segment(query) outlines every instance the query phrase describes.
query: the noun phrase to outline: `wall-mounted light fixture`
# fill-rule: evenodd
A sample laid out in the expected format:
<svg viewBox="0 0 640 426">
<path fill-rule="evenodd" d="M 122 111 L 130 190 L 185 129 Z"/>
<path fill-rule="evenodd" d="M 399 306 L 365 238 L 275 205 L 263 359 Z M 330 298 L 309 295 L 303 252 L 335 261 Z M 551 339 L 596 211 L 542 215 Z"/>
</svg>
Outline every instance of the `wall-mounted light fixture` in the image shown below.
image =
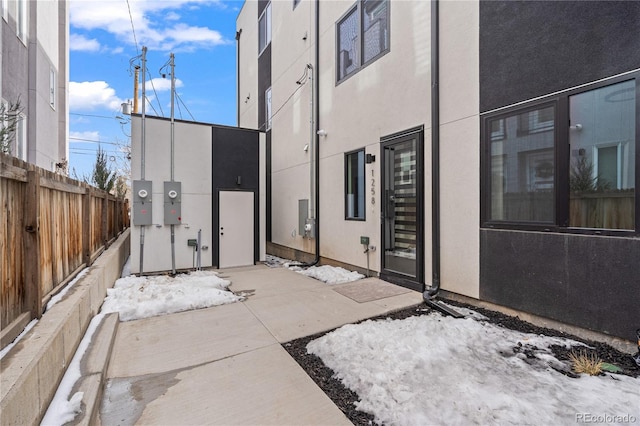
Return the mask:
<svg viewBox="0 0 640 426">
<path fill-rule="evenodd" d="M 325 137 L 327 136 L 327 132 L 325 130 L 321 129 L 317 131 L 318 136 Z"/>
<path fill-rule="evenodd" d="M 365 158 L 366 164 L 370 164 L 374 162 L 375 162 L 375 155 L 367 153 Z"/>
<path fill-rule="evenodd" d="M 570 129 L 578 131 L 581 131 L 583 128 L 582 124 L 577 124 L 569 126 Z"/>
</svg>

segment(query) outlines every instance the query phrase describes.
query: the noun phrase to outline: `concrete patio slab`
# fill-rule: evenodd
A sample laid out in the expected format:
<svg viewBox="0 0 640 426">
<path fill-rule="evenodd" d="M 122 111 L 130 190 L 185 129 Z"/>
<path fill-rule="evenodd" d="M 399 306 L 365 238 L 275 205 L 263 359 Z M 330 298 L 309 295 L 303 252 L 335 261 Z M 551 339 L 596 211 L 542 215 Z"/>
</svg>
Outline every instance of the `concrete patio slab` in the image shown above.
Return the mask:
<svg viewBox="0 0 640 426">
<path fill-rule="evenodd" d="M 280 343 L 285 342 L 324 331 L 330 330 L 339 326 L 384 313 L 386 309 L 372 303 L 361 304 L 343 296 L 331 290 L 330 286 L 325 285 L 324 289 L 317 289 L 309 291 L 300 291 L 293 294 L 284 294 L 261 298 L 250 299 L 244 302 L 253 313 L 269 330 Z"/>
<path fill-rule="evenodd" d="M 111 408 L 107 402 L 103 407 L 101 414 L 101 424 L 180 425 L 200 425 L 207 424 L 230 425 L 350 425 L 349 420 L 316 385 L 280 345 L 276 344 L 193 368 L 171 373 L 173 380 L 158 381 L 158 389 L 152 389 L 154 380 L 148 377 L 145 382 L 152 387 L 141 388 L 141 382 L 128 386 L 122 382 L 107 391 L 113 400 L 121 399 L 131 401 L 138 406 L 123 404 Z M 113 393 L 116 388 L 125 395 L 118 396 Z M 131 394 L 133 388 L 138 388 L 135 395 Z M 120 410 L 110 410 L 119 406 Z"/>
<path fill-rule="evenodd" d="M 269 345 L 275 342 L 273 337 L 241 302 L 205 309 L 185 312 L 140 320 L 120 323 L 108 372 L 108 377 L 126 377 L 170 371 L 201 364 Z"/>
<path fill-rule="evenodd" d="M 264 265 L 258 270 L 254 269 L 250 270 L 239 270 L 229 269 L 224 274 L 232 283 L 229 289 L 236 293 L 249 291 L 254 293 L 250 297 L 251 299 L 268 297 L 283 294 L 288 294 L 292 292 L 310 290 L 327 287 L 323 282 L 305 276 L 284 268 L 270 268 Z"/>
</svg>

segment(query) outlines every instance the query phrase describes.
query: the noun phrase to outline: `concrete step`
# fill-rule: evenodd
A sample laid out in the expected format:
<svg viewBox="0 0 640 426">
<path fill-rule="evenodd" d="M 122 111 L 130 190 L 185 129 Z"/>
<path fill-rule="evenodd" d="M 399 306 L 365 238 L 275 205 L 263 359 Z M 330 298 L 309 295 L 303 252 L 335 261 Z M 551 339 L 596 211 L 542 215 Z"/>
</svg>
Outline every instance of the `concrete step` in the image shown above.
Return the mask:
<svg viewBox="0 0 640 426">
<path fill-rule="evenodd" d="M 119 317 L 117 313 L 111 313 L 106 315 L 96 330 L 88 349 L 81 361 L 81 377 L 74 387 L 73 393 L 78 392 L 83 392 L 82 405 L 82 411 L 70 425 L 94 425 L 99 424 L 99 414 L 103 390 L 110 359 L 119 323 Z"/>
</svg>

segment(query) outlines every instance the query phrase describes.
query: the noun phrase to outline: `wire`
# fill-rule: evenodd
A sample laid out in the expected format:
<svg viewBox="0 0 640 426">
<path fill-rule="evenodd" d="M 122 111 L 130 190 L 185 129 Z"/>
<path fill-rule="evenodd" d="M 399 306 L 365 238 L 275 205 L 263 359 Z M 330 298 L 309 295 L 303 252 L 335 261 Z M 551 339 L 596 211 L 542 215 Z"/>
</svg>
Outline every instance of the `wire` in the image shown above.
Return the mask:
<svg viewBox="0 0 640 426">
<path fill-rule="evenodd" d="M 182 112 L 180 106 L 180 102 L 176 103 L 176 105 L 178 110 L 179 116 L 180 114 L 180 119 L 183 119 Z M 177 96 L 177 91 L 176 94 Z"/>
<path fill-rule="evenodd" d="M 197 120 L 195 118 L 188 108 L 184 102 L 180 97 L 176 91 L 175 95 L 178 100 L 182 103 L 185 108 L 185 109 L 189 114 L 194 122 L 195 121 Z"/>
<path fill-rule="evenodd" d="M 136 51 L 138 55 L 140 54 L 136 35 L 133 21 L 129 0 L 127 0 L 127 4 L 130 20 L 133 34 L 134 40 L 136 47 Z"/>
<path fill-rule="evenodd" d="M 105 144 L 117 146 L 121 146 L 122 145 L 117 143 L 111 142 L 107 142 L 98 140 L 94 140 L 82 138 L 73 137 L 69 137 L 70 142 L 71 141 L 88 142 L 92 143 Z"/>
<path fill-rule="evenodd" d="M 151 75 L 147 68 L 147 72 L 149 79 L 149 81 L 153 90 L 156 100 L 158 103 L 161 114 L 161 115 L 164 119 L 164 113 L 162 109 L 160 101 L 152 79 L 151 76 Z"/>
<path fill-rule="evenodd" d="M 147 103 L 151 108 L 154 112 L 156 116 L 160 116 L 155 108 L 148 97 L 145 94 L 145 99 Z"/>
<path fill-rule="evenodd" d="M 282 110 L 296 93 L 302 88 L 303 88 L 306 83 L 306 79 L 304 82 L 300 83 L 300 84 L 297 89 L 293 92 L 273 114 L 271 114 L 271 120 Z M 267 122 L 265 121 L 259 128 L 258 130 L 262 130 L 266 128 Z"/>
<path fill-rule="evenodd" d="M 112 116 L 108 116 L 98 115 L 88 114 L 74 113 L 70 112 L 69 115 L 73 115 L 87 117 L 92 117 L 110 119 L 114 119 L 116 118 Z"/>
</svg>

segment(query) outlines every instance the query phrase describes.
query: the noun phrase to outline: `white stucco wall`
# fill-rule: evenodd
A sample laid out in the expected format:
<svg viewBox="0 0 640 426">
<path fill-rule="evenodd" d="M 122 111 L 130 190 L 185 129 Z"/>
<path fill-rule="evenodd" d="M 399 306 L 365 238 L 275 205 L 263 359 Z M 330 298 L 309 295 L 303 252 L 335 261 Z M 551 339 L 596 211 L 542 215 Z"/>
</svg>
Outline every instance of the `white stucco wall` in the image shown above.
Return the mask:
<svg viewBox="0 0 640 426">
<path fill-rule="evenodd" d="M 480 171 L 479 72 L 479 3 L 474 1 L 441 1 L 440 6 L 440 103 L 441 217 L 441 287 L 446 290 L 473 297 L 479 298 L 479 273 Z"/>
<path fill-rule="evenodd" d="M 193 248 L 187 245 L 187 239 L 197 239 L 198 229 L 202 230 L 202 245 L 207 245 L 210 249 L 201 251 L 201 267 L 212 267 L 212 132 L 210 126 L 193 123 L 177 123 L 175 125 L 175 164 L 174 175 L 175 181 L 182 182 L 182 225 L 175 225 L 175 256 L 177 269 L 191 268 L 193 264 Z M 163 181 L 170 181 L 170 120 L 147 118 L 145 125 L 146 131 L 145 179 L 153 182 L 152 201 L 153 225 L 145 228 L 144 272 L 171 270 L 170 225 L 164 225 L 164 210 Z M 141 179 L 141 119 L 137 116 L 132 116 L 132 180 Z M 131 273 L 139 273 L 140 243 L 140 227 L 132 223 L 131 246 Z"/>
<path fill-rule="evenodd" d="M 336 22 L 356 3 L 352 1 L 333 1 L 320 3 L 320 63 L 318 67 L 320 83 L 320 126 L 328 135 L 320 138 L 320 232 L 322 256 L 366 268 L 366 258 L 359 236 L 369 236 L 371 245 L 378 247 L 380 243 L 380 137 L 422 125 L 428 128 L 430 119 L 429 10 L 429 2 L 390 2 L 390 51 L 336 86 L 335 67 Z M 272 240 L 276 243 L 313 253 L 314 241 L 297 235 L 298 219 L 298 199 L 310 199 L 310 153 L 303 150 L 310 141 L 310 83 L 297 90 L 296 81 L 303 75 L 306 63 L 314 63 L 315 10 L 311 2 L 301 2 L 294 11 L 288 2 L 273 2 L 272 67 L 273 111 L 278 111 L 273 119 L 272 142 L 273 215 Z M 376 163 L 365 165 L 366 221 L 349 221 L 344 219 L 344 153 L 362 148 L 376 156 Z M 370 269 L 379 270 L 379 250 L 370 254 Z M 375 197 L 375 204 L 371 204 L 371 196 Z"/>
<path fill-rule="evenodd" d="M 239 97 L 238 102 L 240 114 L 239 126 L 247 128 L 257 128 L 258 124 L 258 115 L 257 105 L 258 95 L 257 91 L 258 83 L 258 63 L 257 59 L 258 45 L 258 39 L 257 16 L 258 5 L 257 1 L 246 1 L 243 5 L 242 9 L 236 21 L 236 31 L 242 30 L 240 37 L 240 58 L 239 79 L 237 83 L 239 86 Z"/>
</svg>

